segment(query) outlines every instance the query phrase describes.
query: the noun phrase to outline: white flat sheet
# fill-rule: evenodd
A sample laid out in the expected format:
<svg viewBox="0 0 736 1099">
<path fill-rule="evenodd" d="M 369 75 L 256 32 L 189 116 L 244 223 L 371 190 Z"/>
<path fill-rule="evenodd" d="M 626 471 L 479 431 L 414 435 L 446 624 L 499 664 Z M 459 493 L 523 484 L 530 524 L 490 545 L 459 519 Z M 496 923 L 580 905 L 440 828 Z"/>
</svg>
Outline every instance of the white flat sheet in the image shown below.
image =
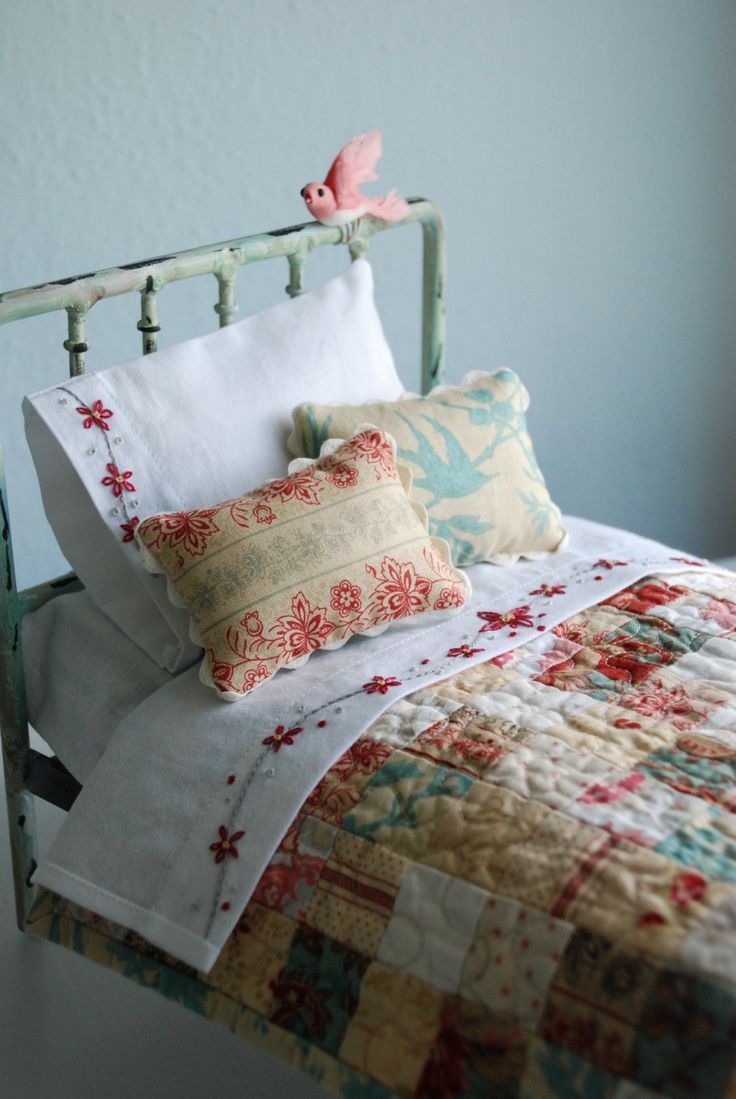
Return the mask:
<svg viewBox="0 0 736 1099">
<path fill-rule="evenodd" d="M 279 675 L 238 704 L 226 704 L 199 681 L 196 667 L 160 688 L 123 720 L 35 875 L 35 881 L 145 936 L 149 941 L 204 971 L 211 968 L 272 854 L 306 797 L 328 768 L 391 703 L 458 670 L 499 655 L 652 572 L 683 571 L 690 563 L 677 551 L 627 533 L 570 518 L 570 547 L 541 562 L 522 562 L 506 567 L 481 565 L 471 568 L 474 593 L 466 610 L 441 624 L 392 630 L 377 638 L 355 640 L 341 650 L 316 654 L 304 668 Z M 237 859 L 220 845 L 232 840 L 237 848 Z M 374 686 L 376 676 L 383 677 L 384 692 Z M 427 713 L 427 726 L 439 715 Z"/>
<path fill-rule="evenodd" d="M 133 642 L 99 609 L 85 591 L 60 595 L 25 618 L 22 627 L 22 642 L 29 721 L 71 773 L 83 784 L 101 758 L 118 724 L 147 697 L 174 677 L 162 669 Z"/>
</svg>

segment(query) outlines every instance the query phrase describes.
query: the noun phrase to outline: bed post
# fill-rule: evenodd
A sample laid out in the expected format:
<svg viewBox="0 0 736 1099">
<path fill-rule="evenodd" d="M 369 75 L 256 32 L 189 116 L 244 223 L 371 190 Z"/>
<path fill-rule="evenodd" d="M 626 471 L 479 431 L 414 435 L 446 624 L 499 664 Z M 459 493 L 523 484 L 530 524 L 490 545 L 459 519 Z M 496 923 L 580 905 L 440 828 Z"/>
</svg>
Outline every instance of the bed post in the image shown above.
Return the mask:
<svg viewBox="0 0 736 1099">
<path fill-rule="evenodd" d="M 26 772 L 29 755 L 29 741 L 20 640 L 20 626 L 23 610 L 22 599 L 16 587 L 2 451 L 0 447 L 0 551 L 2 555 L 0 598 L 0 736 L 2 740 L 6 795 L 18 927 L 24 931 L 33 891 L 29 880 L 35 868 L 36 829 L 34 799 L 27 785 Z"/>
<path fill-rule="evenodd" d="M 436 385 L 443 381 L 445 369 L 445 294 L 447 260 L 445 226 L 439 209 L 432 203 L 424 201 L 420 217 L 423 235 L 423 290 L 422 355 L 422 393 L 426 394 Z"/>
</svg>

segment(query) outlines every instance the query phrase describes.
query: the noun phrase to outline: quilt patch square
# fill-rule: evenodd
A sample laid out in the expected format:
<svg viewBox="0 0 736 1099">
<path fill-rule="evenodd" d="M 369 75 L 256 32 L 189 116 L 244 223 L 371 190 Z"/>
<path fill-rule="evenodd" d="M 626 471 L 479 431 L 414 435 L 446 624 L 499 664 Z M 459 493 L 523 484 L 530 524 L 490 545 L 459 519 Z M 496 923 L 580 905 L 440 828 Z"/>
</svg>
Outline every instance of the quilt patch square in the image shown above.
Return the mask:
<svg viewBox="0 0 736 1099">
<path fill-rule="evenodd" d="M 724 812 L 717 807 L 704 804 L 702 813 L 694 815 L 673 834 L 668 837 L 655 848 L 658 853 L 688 868 L 696 868 L 699 873 L 724 882 L 736 883 L 736 821 L 733 814 Z"/>
<path fill-rule="evenodd" d="M 474 938 L 463 963 L 459 992 L 465 1000 L 483 1003 L 490 1011 L 506 1015 L 520 1022 L 529 1030 L 534 1030 L 543 1011 L 549 985 L 573 929 L 571 925 L 501 896 L 493 896 L 487 900 L 479 918 Z"/>
<path fill-rule="evenodd" d="M 660 578 L 655 579 L 648 577 L 635 583 L 603 601 L 602 605 L 616 608 L 634 615 L 648 615 L 654 610 L 686 598 L 689 594 L 688 588 L 677 585 L 671 584 Z"/>
<path fill-rule="evenodd" d="M 594 755 L 620 770 L 633 770 L 639 761 L 668 742 L 670 734 L 651 719 L 624 709 L 616 698 L 611 700 L 593 702 L 589 707 L 580 710 L 568 718 L 564 726 L 555 729 L 554 734 L 575 750 Z"/>
<path fill-rule="evenodd" d="M 317 785 L 305 804 L 304 811 L 341 827 L 345 817 L 360 800 L 373 774 L 381 768 L 393 752 L 392 746 L 369 737 L 361 737 L 339 758 Z"/>
<path fill-rule="evenodd" d="M 571 996 L 552 990 L 547 1001 L 540 1031 L 542 1037 L 557 1047 L 566 1049 L 616 1075 L 630 1075 L 633 1067 L 632 1048 L 635 1036 L 634 1026 L 623 1019 L 609 1015 L 584 1002 L 578 1002 Z"/>
<path fill-rule="evenodd" d="M 420 859 L 437 831 L 441 832 L 448 816 L 457 816 L 461 800 L 474 781 L 468 776 L 411 756 L 400 749 L 371 779 L 361 800 L 346 817 L 343 826 L 345 831 L 376 841 L 411 859 Z"/>
<path fill-rule="evenodd" d="M 394 906 L 394 911 L 378 950 L 378 960 L 397 969 L 408 972 L 436 988 L 452 993 L 458 991 L 462 964 L 474 936 L 479 915 L 487 899 L 486 891 L 422 865 L 411 865 L 404 874 Z"/>
<path fill-rule="evenodd" d="M 484 777 L 509 751 L 507 740 L 493 729 L 493 720 L 464 705 L 445 722 L 434 726 L 424 731 L 405 749 L 409 754 L 425 758 L 451 768 L 462 771 L 474 778 Z"/>
<path fill-rule="evenodd" d="M 483 877 L 479 884 L 526 904 L 561 917 L 565 916 L 565 904 L 557 911 L 556 905 L 571 881 L 576 880 L 590 854 L 601 842 L 597 831 L 541 804 L 483 784 L 477 784 L 466 798 L 465 823 L 477 834 L 468 836 L 467 843 L 484 843 L 482 865 Z M 481 858 L 473 858 L 473 864 L 481 863 Z"/>
<path fill-rule="evenodd" d="M 359 1003 L 350 1021 L 340 1049 L 340 1057 L 368 1075 L 387 1084 L 400 1094 L 412 1095 L 428 1058 L 441 1022 L 444 998 L 439 991 L 410 975 L 374 961 L 367 967 L 361 984 Z"/>
<path fill-rule="evenodd" d="M 459 670 L 457 674 L 434 685 L 432 689 L 438 696 L 456 701 L 464 705 L 477 706 L 477 699 L 501 689 L 508 683 L 520 677 L 515 670 L 515 664 L 523 650 L 517 649 L 508 654 L 508 661 L 502 656 L 489 661 Z"/>
<path fill-rule="evenodd" d="M 350 834 L 340 833 L 333 853 L 322 870 L 306 918 L 311 927 L 324 932 L 367 957 L 374 957 L 394 909 L 395 898 L 408 862 L 384 847 Z"/>
<path fill-rule="evenodd" d="M 675 791 L 698 797 L 711 804 L 718 805 L 732 813 L 736 808 L 736 753 L 732 753 L 727 746 L 712 738 L 690 734 L 678 738 L 676 747 L 660 749 L 641 762 L 640 770 Z"/>
<path fill-rule="evenodd" d="M 530 1041 L 526 1068 L 522 1078 L 521 1095 L 535 1099 L 602 1099 L 660 1099 L 660 1095 L 646 1096 L 638 1091 L 624 1092 L 619 1090 L 625 1083 L 619 1077 L 592 1063 L 587 1057 L 534 1037 Z"/>
<path fill-rule="evenodd" d="M 516 1096 L 524 1073 L 529 1036 L 520 1024 L 502 1015 L 490 1015 L 483 1005 L 448 999 L 445 1006 L 443 1022 L 415 1093 L 416 1099 L 486 1099 L 490 1096 Z"/>
<path fill-rule="evenodd" d="M 297 925 L 290 919 L 278 912 L 264 907 L 252 900 L 206 979 L 210 985 L 235 1001 L 268 1017 L 274 1005 L 273 982 L 279 975 L 289 955 L 291 944 Z"/>
<path fill-rule="evenodd" d="M 274 1006 L 269 1016 L 272 1022 L 317 1045 L 336 1056 L 359 999 L 360 987 L 369 959 L 318 932 L 302 926 L 295 932 L 283 970 L 272 983 Z"/>
<path fill-rule="evenodd" d="M 337 831 L 333 826 L 316 818 L 300 818 L 290 827 L 283 841 L 262 876 L 254 893 L 254 899 L 266 906 L 274 908 L 296 920 L 302 919 L 316 887 L 322 870 L 335 842 Z"/>
<path fill-rule="evenodd" d="M 733 1041 L 736 1030 L 736 996 L 733 989 L 687 974 L 664 970 L 645 1003 L 634 1048 L 635 1079 L 675 1099 L 684 1099 L 693 1095 L 718 1096 L 727 1094 L 726 1087 L 736 1067 L 736 1049 Z"/>
<path fill-rule="evenodd" d="M 647 999 L 660 976 L 660 969 L 645 958 L 597 935 L 578 930 L 570 939 L 555 977 L 545 1008 L 541 1034 L 550 1043 L 569 1050 L 618 1075 L 631 1076 L 634 1069 L 633 1050 L 637 1024 Z"/>
</svg>

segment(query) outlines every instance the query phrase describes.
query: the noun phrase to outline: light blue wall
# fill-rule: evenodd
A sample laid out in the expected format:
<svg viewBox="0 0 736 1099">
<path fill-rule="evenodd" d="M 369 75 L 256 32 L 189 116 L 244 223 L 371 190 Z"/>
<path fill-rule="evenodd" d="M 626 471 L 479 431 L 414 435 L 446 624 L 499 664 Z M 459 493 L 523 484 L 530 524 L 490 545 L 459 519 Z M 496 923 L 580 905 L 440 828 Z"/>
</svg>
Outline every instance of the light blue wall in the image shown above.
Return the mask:
<svg viewBox="0 0 736 1099">
<path fill-rule="evenodd" d="M 337 148 L 356 131 L 380 126 L 386 139 L 381 182 L 435 198 L 446 214 L 450 239 L 449 366 L 451 381 L 473 368 L 515 367 L 532 393 L 531 425 L 550 486 L 562 508 L 716 556 L 736 551 L 735 214 L 736 5 L 730 0 L 392 0 L 219 0 L 215 5 L 187 0 L 26 0 L 4 4 L 0 32 L 2 203 L 1 286 L 6 289 L 302 220 L 300 186 L 326 169 Z M 6 444 L 21 583 L 33 582 L 63 566 L 42 516 L 23 439 L 19 409 L 21 394 L 57 381 L 65 368 L 63 317 L 37 319 L 0 331 L 0 429 Z M 417 384 L 418 241 L 404 232 L 384 236 L 374 253 L 380 307 L 404 380 Z M 91 317 L 89 364 L 102 366 L 139 353 L 131 307 L 116 300 Z M 205 290 L 171 287 L 160 301 L 165 343 L 186 337 L 213 323 L 214 280 Z M 242 272 L 238 292 L 243 313 L 260 308 L 282 290 L 287 272 Z M 344 261 L 336 253 L 316 264 L 315 279 Z"/>
</svg>

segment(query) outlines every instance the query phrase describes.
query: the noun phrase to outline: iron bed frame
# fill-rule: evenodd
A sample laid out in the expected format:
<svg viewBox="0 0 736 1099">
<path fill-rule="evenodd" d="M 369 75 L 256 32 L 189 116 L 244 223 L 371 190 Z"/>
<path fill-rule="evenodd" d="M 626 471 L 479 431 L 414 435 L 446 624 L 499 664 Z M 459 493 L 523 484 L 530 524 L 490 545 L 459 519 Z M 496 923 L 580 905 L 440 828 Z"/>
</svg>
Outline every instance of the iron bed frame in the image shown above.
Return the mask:
<svg viewBox="0 0 736 1099">
<path fill-rule="evenodd" d="M 233 322 L 238 309 L 235 299 L 235 279 L 240 266 L 285 256 L 290 271 L 286 290 L 291 298 L 303 293 L 305 264 L 312 249 L 327 245 L 347 244 L 352 260 L 365 254 L 375 233 L 400 225 L 420 223 L 423 235 L 422 392 L 426 392 L 443 377 L 445 356 L 445 312 L 446 242 L 443 222 L 438 207 L 423 198 L 412 198 L 410 212 L 402 222 L 389 223 L 366 217 L 341 229 L 312 222 L 209 245 L 44 284 L 0 294 L 0 325 L 44 313 L 65 310 L 68 318 L 68 335 L 62 346 L 68 351 L 70 377 L 85 373 L 85 319 L 91 308 L 104 298 L 139 292 L 142 305 L 137 327 L 141 334 L 144 355 L 157 350 L 157 294 L 169 283 L 206 274 L 214 274 L 218 284 L 218 300 L 214 307 L 221 328 Z M 23 617 L 60 594 L 81 589 L 83 585 L 72 572 L 32 588 L 17 590 L 3 460 L 0 446 L 0 551 L 3 555 L 0 591 L 0 723 L 18 927 L 24 931 L 33 897 L 31 879 L 36 866 L 35 796 L 68 810 L 82 787 L 57 759 L 43 755 L 30 747 L 20 636 Z"/>
</svg>

